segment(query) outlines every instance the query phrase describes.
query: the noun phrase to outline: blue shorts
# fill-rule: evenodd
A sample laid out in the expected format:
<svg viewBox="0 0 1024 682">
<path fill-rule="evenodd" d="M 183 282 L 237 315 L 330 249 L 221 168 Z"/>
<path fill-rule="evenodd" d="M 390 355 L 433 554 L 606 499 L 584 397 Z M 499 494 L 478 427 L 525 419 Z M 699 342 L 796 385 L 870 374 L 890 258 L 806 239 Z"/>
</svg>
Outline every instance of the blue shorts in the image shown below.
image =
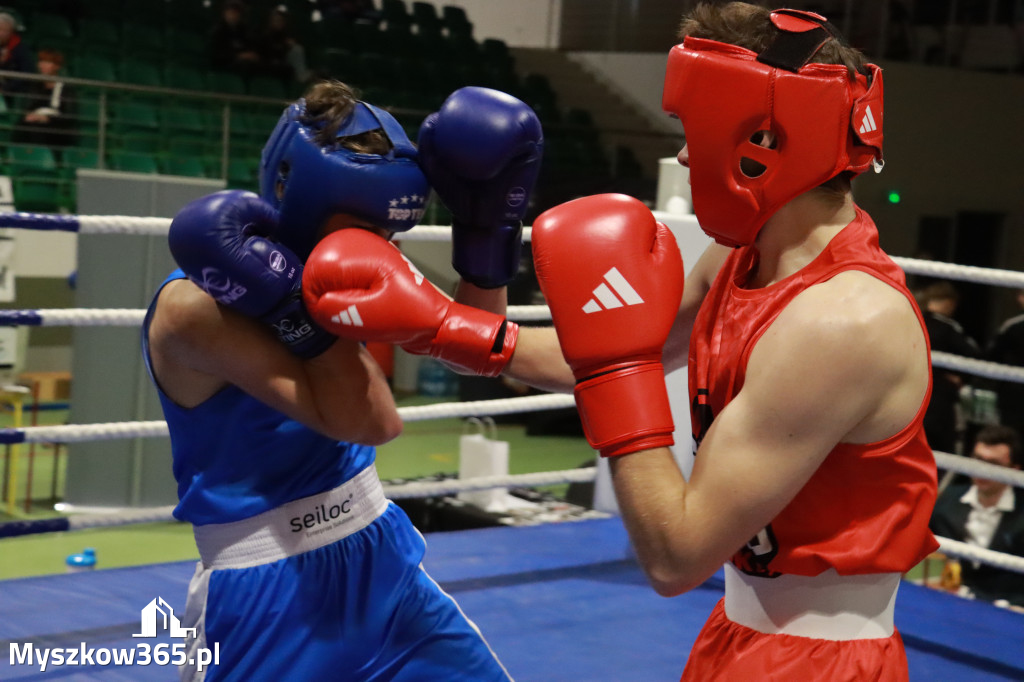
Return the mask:
<svg viewBox="0 0 1024 682">
<path fill-rule="evenodd" d="M 462 612 L 457 603 L 430 578 L 420 565 L 426 543 L 402 510 L 391 502 L 385 511 L 366 527 L 328 545 L 272 562 L 246 568 L 208 569 L 200 562 L 190 587 L 183 627 L 196 627 L 198 648 L 219 648 L 219 663 L 199 672 L 186 666 L 181 669 L 182 680 L 257 682 L 291 680 L 457 682 L 507 681 L 511 679 L 474 624 Z"/>
</svg>

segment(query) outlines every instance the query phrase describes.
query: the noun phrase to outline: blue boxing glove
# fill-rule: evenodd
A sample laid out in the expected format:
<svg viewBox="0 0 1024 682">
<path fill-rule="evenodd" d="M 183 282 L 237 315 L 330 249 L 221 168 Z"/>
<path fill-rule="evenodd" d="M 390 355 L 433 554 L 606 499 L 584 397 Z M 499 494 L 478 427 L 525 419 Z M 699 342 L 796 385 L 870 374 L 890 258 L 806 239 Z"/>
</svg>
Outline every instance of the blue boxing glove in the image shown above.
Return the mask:
<svg viewBox="0 0 1024 682">
<path fill-rule="evenodd" d="M 248 317 L 254 318 L 272 326 L 279 339 L 295 354 L 304 358 L 314 357 L 327 349 L 337 338 L 317 325 L 306 312 L 301 295 L 302 263 L 290 250 L 264 236 L 274 232 L 278 223 L 278 212 L 253 192 L 228 190 L 208 195 L 186 205 L 172 221 L 168 238 L 170 250 L 177 264 L 192 281 L 220 303 Z"/>
<path fill-rule="evenodd" d="M 515 277 L 519 267 L 522 242 L 522 223 L 539 170 L 543 149 L 543 135 L 539 119 L 529 106 L 512 96 L 496 90 L 480 87 L 463 87 L 450 95 L 439 110 L 426 118 L 421 126 L 418 139 L 420 164 L 429 182 L 453 216 L 453 267 L 465 280 L 483 288 L 494 288 L 506 285 Z"/>
</svg>

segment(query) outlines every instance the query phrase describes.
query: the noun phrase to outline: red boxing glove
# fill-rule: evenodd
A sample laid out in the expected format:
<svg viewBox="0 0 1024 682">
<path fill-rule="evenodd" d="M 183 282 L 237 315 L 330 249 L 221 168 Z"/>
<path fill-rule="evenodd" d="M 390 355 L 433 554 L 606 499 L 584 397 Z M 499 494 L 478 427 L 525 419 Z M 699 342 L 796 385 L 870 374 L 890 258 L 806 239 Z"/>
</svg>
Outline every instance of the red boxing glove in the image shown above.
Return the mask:
<svg viewBox="0 0 1024 682">
<path fill-rule="evenodd" d="M 519 326 L 498 315 L 454 302 L 434 287 L 396 247 L 379 236 L 363 229 L 349 228 L 332 233 L 318 243 L 306 262 L 302 280 L 304 302 L 313 319 L 336 335 L 359 340 L 395 343 L 412 353 L 430 355 L 461 371 L 492 377 L 501 373 L 513 353 Z"/>
<path fill-rule="evenodd" d="M 588 442 L 604 456 L 622 455 L 645 449 L 672 445 L 674 427 L 664 377 L 661 352 L 680 305 L 684 281 L 683 261 L 672 233 L 638 200 L 625 195 L 603 194 L 574 200 L 545 211 L 533 223 L 532 237 L 535 270 L 542 290 L 550 307 L 561 349 L 576 378 L 575 398 Z"/>
</svg>

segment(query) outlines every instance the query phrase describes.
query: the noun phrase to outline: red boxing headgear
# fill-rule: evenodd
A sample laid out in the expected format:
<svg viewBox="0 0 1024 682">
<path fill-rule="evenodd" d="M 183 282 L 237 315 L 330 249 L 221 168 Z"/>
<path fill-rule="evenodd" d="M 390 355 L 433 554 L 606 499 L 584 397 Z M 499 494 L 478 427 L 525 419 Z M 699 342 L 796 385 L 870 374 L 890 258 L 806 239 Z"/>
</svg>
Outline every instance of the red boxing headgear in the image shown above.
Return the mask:
<svg viewBox="0 0 1024 682">
<path fill-rule="evenodd" d="M 838 35 L 822 16 L 807 12 L 780 10 L 771 13 L 771 21 L 781 32 L 772 45 L 761 54 L 730 44 L 690 37 L 669 52 L 662 108 L 678 116 L 686 132 L 694 212 L 703 230 L 720 243 L 731 246 L 751 244 L 768 218 L 788 201 L 846 171 L 860 173 L 873 164 L 877 173 L 882 167 L 883 86 L 880 68 L 872 64 L 852 78 L 844 65 L 807 63 L 824 43 Z M 753 178 L 740 168 L 744 157 L 760 164 L 765 170 Z M 771 131 L 776 138 L 772 149 L 756 145 L 758 131 Z"/>
</svg>

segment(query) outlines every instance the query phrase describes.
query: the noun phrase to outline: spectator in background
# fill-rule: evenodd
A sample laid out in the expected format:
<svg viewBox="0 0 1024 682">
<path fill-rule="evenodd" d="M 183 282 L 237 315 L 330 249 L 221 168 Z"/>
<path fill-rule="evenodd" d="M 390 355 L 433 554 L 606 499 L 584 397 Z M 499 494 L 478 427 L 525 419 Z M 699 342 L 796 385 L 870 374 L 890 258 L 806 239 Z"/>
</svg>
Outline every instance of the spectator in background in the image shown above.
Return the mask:
<svg viewBox="0 0 1024 682">
<path fill-rule="evenodd" d="M 306 62 L 304 47 L 297 40 L 291 31 L 287 9 L 283 5 L 270 9 L 266 28 L 259 43 L 262 58 L 268 73 L 288 81 L 294 80 L 304 84 L 310 77 Z"/>
<path fill-rule="evenodd" d="M 211 66 L 215 69 L 225 71 L 232 71 L 247 77 L 257 72 L 262 63 L 257 43 L 244 18 L 245 6 L 240 0 L 225 0 L 220 21 L 215 26 L 210 37 L 209 49 Z"/>
<path fill-rule="evenodd" d="M 987 349 L 987 359 L 999 363 L 1024 367 L 1024 314 L 1019 314 L 1005 321 Z M 1001 422 L 1016 429 L 1020 433 L 1024 433 L 1024 383 L 1004 382 L 997 382 L 995 387 L 998 397 L 998 405 Z M 1024 310 L 1024 289 L 1020 289 L 1015 296 L 1019 305 Z"/>
<path fill-rule="evenodd" d="M 923 314 L 933 352 L 943 352 L 976 359 L 981 355 L 979 346 L 954 318 L 960 295 L 949 281 L 937 281 L 930 284 L 918 293 L 918 302 Z M 960 453 L 959 441 L 962 435 L 964 418 L 959 411 L 960 392 L 965 383 L 964 375 L 935 367 L 933 374 L 933 389 L 924 424 L 928 441 L 933 449 L 950 453 Z"/>
<path fill-rule="evenodd" d="M 17 31 L 17 21 L 13 15 L 5 12 L 0 12 L 0 70 L 24 72 L 28 73 L 33 71 L 30 53 Z M 27 81 L 17 79 L 0 77 L 0 93 L 6 96 L 6 101 L 9 108 L 14 104 L 9 95 L 17 93 L 25 89 Z"/>
<path fill-rule="evenodd" d="M 931 530 L 937 535 L 1000 552 L 1024 556 L 1024 498 L 1018 500 L 1012 485 L 974 477 L 970 485 L 952 485 L 941 494 L 937 501 L 930 524 Z M 963 596 L 1024 607 L 1024 575 L 965 559 L 961 564 L 961 580 L 959 591 Z M 971 457 L 993 464 L 1020 470 L 1022 460 L 1020 434 L 1009 426 L 987 425 L 979 431 Z"/>
<path fill-rule="evenodd" d="M 27 81 L 27 87 L 21 94 L 23 104 L 18 125 L 13 134 L 13 142 L 45 145 L 55 147 L 73 146 L 77 140 L 74 99 L 71 86 L 61 81 L 34 81 Z M 39 75 L 58 76 L 65 62 L 62 53 L 52 49 L 42 49 L 38 51 L 37 68 Z"/>
</svg>

